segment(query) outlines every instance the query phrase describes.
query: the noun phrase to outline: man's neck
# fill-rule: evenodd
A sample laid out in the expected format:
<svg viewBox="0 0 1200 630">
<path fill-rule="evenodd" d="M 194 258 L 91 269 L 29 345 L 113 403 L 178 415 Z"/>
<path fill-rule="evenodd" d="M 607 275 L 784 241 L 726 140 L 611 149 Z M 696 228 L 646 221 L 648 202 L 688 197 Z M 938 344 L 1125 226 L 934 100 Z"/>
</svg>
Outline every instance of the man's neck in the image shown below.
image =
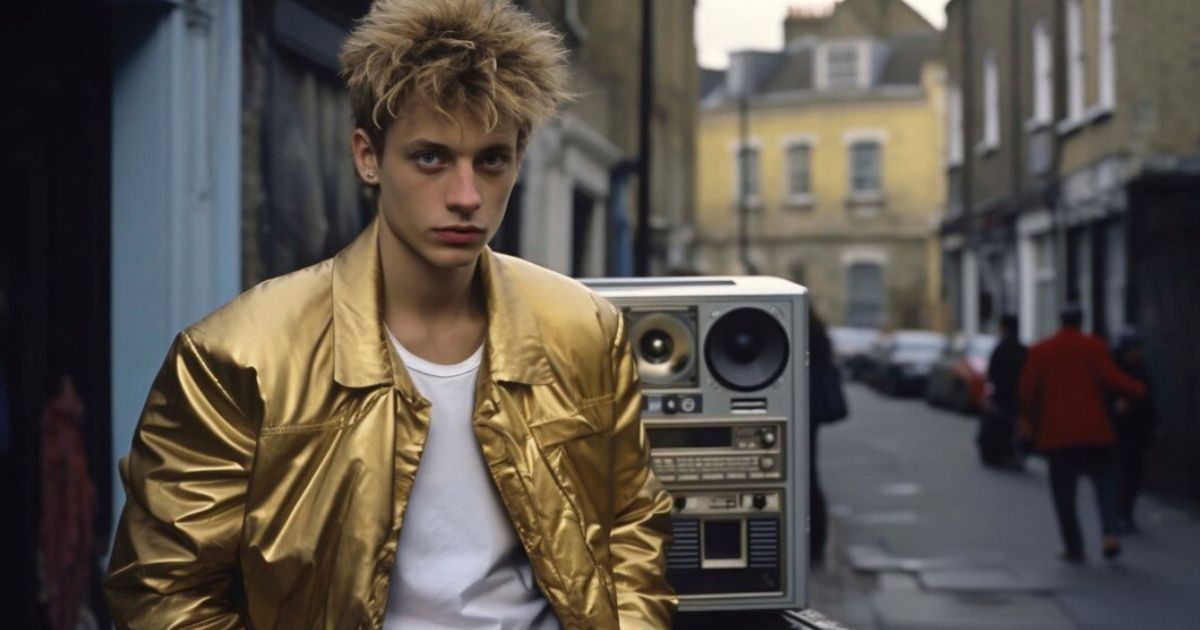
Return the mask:
<svg viewBox="0 0 1200 630">
<path fill-rule="evenodd" d="M 385 230 L 381 230 L 379 248 L 384 294 L 384 320 L 389 329 L 408 350 L 425 359 L 441 363 L 455 363 L 470 355 L 483 341 L 486 322 L 486 312 L 477 275 L 478 261 L 467 267 L 448 269 L 435 267 L 411 251 Z"/>
</svg>

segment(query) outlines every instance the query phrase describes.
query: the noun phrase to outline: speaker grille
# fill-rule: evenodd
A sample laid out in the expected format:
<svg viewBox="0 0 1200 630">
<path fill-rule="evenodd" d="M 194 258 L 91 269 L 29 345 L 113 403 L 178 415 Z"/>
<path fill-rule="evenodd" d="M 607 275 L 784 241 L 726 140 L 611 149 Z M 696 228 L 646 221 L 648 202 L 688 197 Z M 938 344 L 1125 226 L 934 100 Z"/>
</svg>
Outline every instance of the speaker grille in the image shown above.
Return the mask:
<svg viewBox="0 0 1200 630">
<path fill-rule="evenodd" d="M 700 521 L 693 519 L 674 519 L 673 524 L 673 541 L 667 551 L 667 564 L 669 569 L 698 569 L 701 565 L 700 542 Z"/>
<path fill-rule="evenodd" d="M 749 554 L 749 568 L 774 568 L 779 566 L 780 550 L 780 535 L 779 521 L 775 519 L 749 519 L 748 524 Z"/>
</svg>

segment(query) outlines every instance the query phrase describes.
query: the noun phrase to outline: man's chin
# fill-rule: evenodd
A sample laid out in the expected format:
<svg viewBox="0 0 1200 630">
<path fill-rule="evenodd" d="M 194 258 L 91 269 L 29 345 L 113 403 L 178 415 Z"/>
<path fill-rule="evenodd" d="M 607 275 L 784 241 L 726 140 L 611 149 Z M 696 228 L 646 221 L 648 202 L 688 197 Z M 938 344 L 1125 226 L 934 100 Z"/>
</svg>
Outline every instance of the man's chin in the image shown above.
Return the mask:
<svg viewBox="0 0 1200 630">
<path fill-rule="evenodd" d="M 441 248 L 437 251 L 429 252 L 425 259 L 434 267 L 448 271 L 472 267 L 477 261 L 482 252 L 482 248 Z"/>
</svg>

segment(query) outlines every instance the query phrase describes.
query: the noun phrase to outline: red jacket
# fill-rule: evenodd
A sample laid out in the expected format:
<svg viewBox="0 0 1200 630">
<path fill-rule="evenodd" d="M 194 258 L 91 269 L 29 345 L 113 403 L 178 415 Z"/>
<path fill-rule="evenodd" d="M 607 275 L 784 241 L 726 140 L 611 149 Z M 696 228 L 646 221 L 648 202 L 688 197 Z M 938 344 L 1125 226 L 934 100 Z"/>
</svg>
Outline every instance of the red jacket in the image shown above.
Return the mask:
<svg viewBox="0 0 1200 630">
<path fill-rule="evenodd" d="M 1023 369 L 1020 384 L 1020 396 L 1025 426 L 1039 451 L 1076 446 L 1110 444 L 1115 440 L 1106 410 L 1104 393 L 1106 389 L 1132 396 L 1145 395 L 1144 385 L 1118 369 L 1111 357 L 1106 342 L 1083 333 L 1076 328 L 1064 327 L 1056 335 L 1033 346 Z"/>
</svg>

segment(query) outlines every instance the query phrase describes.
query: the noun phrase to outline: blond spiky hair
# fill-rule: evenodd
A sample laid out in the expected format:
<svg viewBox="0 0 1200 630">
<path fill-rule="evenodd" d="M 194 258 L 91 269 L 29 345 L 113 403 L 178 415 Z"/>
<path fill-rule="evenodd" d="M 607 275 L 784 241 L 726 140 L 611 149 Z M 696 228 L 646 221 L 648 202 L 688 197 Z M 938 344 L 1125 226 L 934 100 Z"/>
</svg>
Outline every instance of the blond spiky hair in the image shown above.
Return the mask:
<svg viewBox="0 0 1200 630">
<path fill-rule="evenodd" d="M 382 149 L 385 129 L 397 119 L 415 96 L 443 114 L 463 105 L 483 122 L 490 131 L 504 119 L 512 119 L 518 127 L 518 147 L 522 149 L 531 129 L 554 114 L 560 104 L 568 100 L 566 58 L 560 35 L 505 0 L 377 0 L 346 41 L 340 55 L 356 125 L 366 131 L 377 151 Z"/>
</svg>

